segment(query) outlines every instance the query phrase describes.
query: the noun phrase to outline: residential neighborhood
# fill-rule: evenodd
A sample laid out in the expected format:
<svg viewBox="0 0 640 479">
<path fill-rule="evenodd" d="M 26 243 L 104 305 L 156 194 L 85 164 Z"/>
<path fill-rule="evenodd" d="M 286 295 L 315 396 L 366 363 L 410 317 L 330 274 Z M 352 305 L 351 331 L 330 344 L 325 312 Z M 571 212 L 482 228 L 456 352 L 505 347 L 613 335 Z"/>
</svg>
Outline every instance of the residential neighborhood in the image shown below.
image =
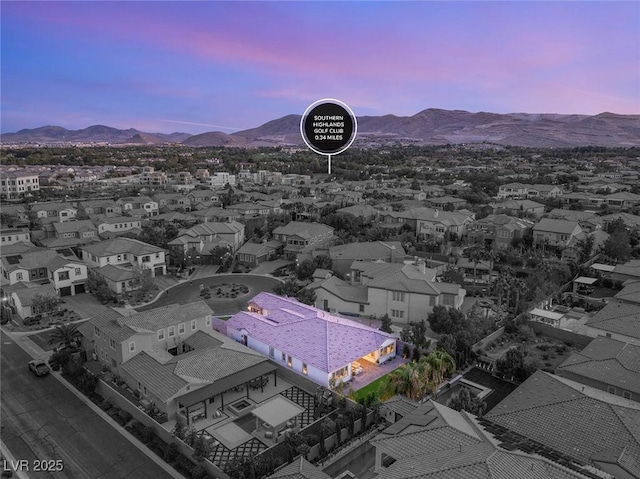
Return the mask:
<svg viewBox="0 0 640 479">
<path fill-rule="evenodd" d="M 381 166 L 372 161 L 362 178 L 305 171 L 285 172 L 284 151 L 274 150 L 268 163 L 234 160 L 221 150 L 171 170 L 160 160 L 133 166 L 2 166 L 1 312 L 3 333 L 25 339 L 62 382 L 85 393 L 86 401 L 145 444 L 159 444 L 158 461 L 165 461 L 166 450 L 177 448 L 187 477 L 254 477 L 409 478 L 419 471 L 426 477 L 508 477 L 475 475 L 479 470 L 534 471 L 531 477 L 638 478 L 638 362 L 640 303 L 640 162 L 636 159 L 583 156 L 564 162 L 514 156 L 471 169 L 450 160 L 411 159 Z"/>
</svg>

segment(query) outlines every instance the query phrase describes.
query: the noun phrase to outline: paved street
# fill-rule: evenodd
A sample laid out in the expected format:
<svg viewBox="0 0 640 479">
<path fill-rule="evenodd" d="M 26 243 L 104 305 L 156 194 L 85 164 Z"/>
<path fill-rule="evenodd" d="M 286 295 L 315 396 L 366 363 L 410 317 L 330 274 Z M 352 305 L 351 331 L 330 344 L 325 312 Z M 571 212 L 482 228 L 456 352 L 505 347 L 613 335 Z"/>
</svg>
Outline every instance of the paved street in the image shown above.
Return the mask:
<svg viewBox="0 0 640 479">
<path fill-rule="evenodd" d="M 207 287 L 232 283 L 243 284 L 249 287 L 249 293 L 235 299 L 217 299 L 213 297 L 206 301 L 214 311 L 216 315 L 222 315 L 233 314 L 241 310 L 246 309 L 248 300 L 260 292 L 265 291 L 272 291 L 273 287 L 280 282 L 277 278 L 247 274 L 226 274 L 184 282 L 169 289 L 167 293 L 162 294 L 155 302 L 135 309 L 143 311 L 172 304 L 185 304 L 203 299 L 200 295 L 200 285 Z"/>
<path fill-rule="evenodd" d="M 130 478 L 167 478 L 171 476 L 128 441 L 109 424 L 52 376 L 36 377 L 28 369 L 27 364 L 30 357 L 3 332 L 2 336 L 1 366 L 2 380 L 1 403 L 2 440 L 16 459 L 25 459 L 33 466 L 35 460 L 63 460 L 64 470 L 54 473 L 29 471 L 29 477 L 34 479 L 45 478 L 111 478 L 115 479 Z"/>
</svg>

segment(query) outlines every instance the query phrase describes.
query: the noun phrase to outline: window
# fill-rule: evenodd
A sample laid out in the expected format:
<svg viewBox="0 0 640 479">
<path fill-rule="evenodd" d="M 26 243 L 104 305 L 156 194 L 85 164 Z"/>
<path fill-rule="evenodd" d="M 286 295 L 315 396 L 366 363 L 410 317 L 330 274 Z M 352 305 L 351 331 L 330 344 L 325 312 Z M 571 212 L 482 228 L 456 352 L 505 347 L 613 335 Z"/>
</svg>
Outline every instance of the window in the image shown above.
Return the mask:
<svg viewBox="0 0 640 479">
<path fill-rule="evenodd" d="M 632 397 L 632 396 L 631 392 L 627 391 L 623 391 L 623 397 L 627 399 L 631 399 Z"/>
<path fill-rule="evenodd" d="M 135 341 L 131 341 L 130 343 L 129 341 L 129 352 L 134 352 L 135 350 Z"/>
<path fill-rule="evenodd" d="M 286 355 L 283 351 L 281 354 L 281 359 L 283 362 L 286 361 Z"/>
<path fill-rule="evenodd" d="M 612 386 L 608 386 L 607 391 L 607 392 L 612 394 L 616 394 L 616 388 Z"/>
<path fill-rule="evenodd" d="M 58 273 L 58 280 L 62 281 L 64 280 L 68 280 L 69 278 L 69 272 L 67 271 L 62 271 Z"/>
<path fill-rule="evenodd" d="M 394 318 L 403 318 L 404 316 L 404 311 L 401 310 L 391 309 L 391 316 Z"/>
<path fill-rule="evenodd" d="M 191 323 L 191 329 L 192 331 L 196 330 L 197 325 L 197 321 L 196 320 L 192 320 Z"/>
<path fill-rule="evenodd" d="M 380 349 L 380 354 L 381 356 L 385 356 L 390 354 L 392 353 L 394 349 L 394 345 L 389 345 L 385 347 Z"/>
<path fill-rule="evenodd" d="M 116 343 L 114 339 L 110 338 L 109 341 L 110 347 L 115 350 L 116 348 Z"/>
<path fill-rule="evenodd" d="M 175 326 L 170 326 L 168 329 L 168 337 L 174 337 L 175 335 Z"/>
<path fill-rule="evenodd" d="M 75 268 L 75 274 L 76 276 L 80 276 L 81 274 L 81 268 Z"/>
<path fill-rule="evenodd" d="M 206 326 L 210 326 L 211 321 L 210 317 L 207 317 L 206 320 Z"/>
<path fill-rule="evenodd" d="M 348 374 L 348 366 L 347 368 L 346 366 L 342 368 L 334 372 L 333 372 L 331 376 L 336 380 L 338 380 L 344 377 Z"/>
<path fill-rule="evenodd" d="M 161 341 L 165 339 L 165 330 L 163 329 L 161 329 L 157 331 L 157 337 L 158 341 Z"/>
<path fill-rule="evenodd" d="M 178 334 L 184 334 L 185 332 L 185 323 L 180 323 L 178 327 Z"/>
<path fill-rule="evenodd" d="M 403 292 L 392 291 L 392 300 L 395 301 L 400 302 L 404 302 L 405 300 L 405 293 Z"/>
<path fill-rule="evenodd" d="M 308 370 L 307 365 L 308 364 L 304 363 L 302 365 L 302 372 L 305 376 L 306 375 L 308 374 Z"/>
<path fill-rule="evenodd" d="M 94 327 L 94 332 L 95 336 L 100 337 L 100 331 L 98 327 L 96 327 L 98 326 Z"/>
<path fill-rule="evenodd" d="M 158 259 L 160 258 L 160 253 L 155 253 L 155 258 Z"/>
<path fill-rule="evenodd" d="M 269 355 L 271 358 L 275 358 L 274 353 L 275 355 L 274 350 L 274 348 L 270 346 L 269 349 Z"/>
<path fill-rule="evenodd" d="M 20 272 L 16 274 L 16 277 L 17 281 L 22 281 L 23 279 L 23 274 Z"/>
<path fill-rule="evenodd" d="M 291 356 L 287 356 L 287 365 L 288 367 L 292 367 L 292 358 Z"/>
<path fill-rule="evenodd" d="M 363 304 L 359 304 L 359 312 L 364 312 L 365 310 L 365 305 Z"/>
</svg>

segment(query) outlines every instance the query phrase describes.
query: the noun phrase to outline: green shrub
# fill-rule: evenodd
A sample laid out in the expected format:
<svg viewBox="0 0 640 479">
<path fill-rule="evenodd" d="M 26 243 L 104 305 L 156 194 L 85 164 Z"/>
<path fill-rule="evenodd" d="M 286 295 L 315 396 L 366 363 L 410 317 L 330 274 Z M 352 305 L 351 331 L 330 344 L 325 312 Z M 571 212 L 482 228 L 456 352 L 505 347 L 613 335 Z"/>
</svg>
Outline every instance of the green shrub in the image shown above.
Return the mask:
<svg viewBox="0 0 640 479">
<path fill-rule="evenodd" d="M 170 463 L 174 462 L 178 454 L 178 449 L 177 444 L 172 442 L 173 443 L 168 443 L 165 448 L 163 456 L 165 461 L 165 462 Z"/>
<path fill-rule="evenodd" d="M 142 433 L 142 439 L 145 444 L 149 444 L 153 441 L 156 434 L 154 428 L 150 426 L 147 426 L 143 428 Z"/>
<path fill-rule="evenodd" d="M 132 416 L 128 411 L 122 410 L 118 413 L 120 420 L 121 420 L 123 424 L 127 424 L 132 418 Z"/>
<path fill-rule="evenodd" d="M 208 475 L 205 469 L 200 465 L 196 465 L 191 471 L 191 473 L 192 479 L 204 479 L 208 477 Z"/>
</svg>

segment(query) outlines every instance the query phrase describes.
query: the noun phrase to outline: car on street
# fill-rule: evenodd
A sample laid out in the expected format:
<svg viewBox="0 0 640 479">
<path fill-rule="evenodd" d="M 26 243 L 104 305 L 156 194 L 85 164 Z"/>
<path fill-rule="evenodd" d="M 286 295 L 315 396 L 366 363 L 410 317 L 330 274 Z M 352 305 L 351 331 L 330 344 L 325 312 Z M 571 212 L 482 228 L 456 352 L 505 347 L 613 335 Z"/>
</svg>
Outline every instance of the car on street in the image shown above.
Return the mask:
<svg viewBox="0 0 640 479">
<path fill-rule="evenodd" d="M 28 366 L 29 366 L 29 370 L 33 372 L 37 376 L 44 376 L 49 374 L 50 370 L 45 361 L 40 359 L 36 359 L 29 361 Z"/>
</svg>

